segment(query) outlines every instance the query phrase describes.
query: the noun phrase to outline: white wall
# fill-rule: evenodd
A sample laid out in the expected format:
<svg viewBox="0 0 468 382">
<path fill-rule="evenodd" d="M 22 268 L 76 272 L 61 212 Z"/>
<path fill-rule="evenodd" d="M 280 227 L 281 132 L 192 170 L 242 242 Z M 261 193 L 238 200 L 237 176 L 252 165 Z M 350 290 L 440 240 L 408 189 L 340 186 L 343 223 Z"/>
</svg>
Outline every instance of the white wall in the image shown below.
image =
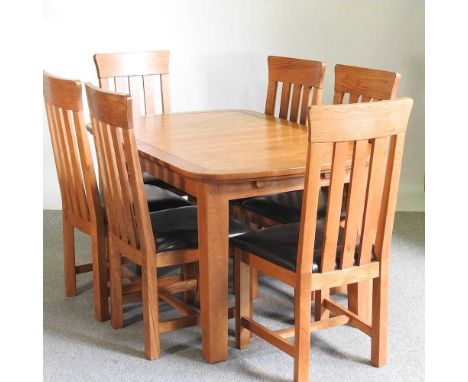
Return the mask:
<svg viewBox="0 0 468 382">
<path fill-rule="evenodd" d="M 424 210 L 424 0 L 394 0 L 390 1 L 356 0 L 349 1 L 329 0 L 256 0 L 142 1 L 95 1 L 83 0 L 72 3 L 61 0 L 44 0 L 44 69 L 56 75 L 96 82 L 95 70 L 92 55 L 97 52 L 130 51 L 167 49 L 171 50 L 171 87 L 173 111 L 182 111 L 227 108 L 242 108 L 263 111 L 266 92 L 267 56 L 272 54 L 321 60 L 327 63 L 324 97 L 324 103 L 331 103 L 334 77 L 334 64 L 341 63 L 397 71 L 402 74 L 399 95 L 413 97 L 415 102 L 408 132 L 398 206 L 399 210 Z M 43 209 L 61 209 L 60 197 L 47 125 L 44 118 L 44 186 Z"/>
</svg>

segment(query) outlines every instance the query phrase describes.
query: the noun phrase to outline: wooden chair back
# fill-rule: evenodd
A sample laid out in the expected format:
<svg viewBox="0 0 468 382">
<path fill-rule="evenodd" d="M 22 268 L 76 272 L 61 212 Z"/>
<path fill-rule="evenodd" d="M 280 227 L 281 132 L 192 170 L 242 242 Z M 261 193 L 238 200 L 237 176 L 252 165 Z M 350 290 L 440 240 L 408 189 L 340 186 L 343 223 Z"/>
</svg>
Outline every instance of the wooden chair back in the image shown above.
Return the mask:
<svg viewBox="0 0 468 382">
<path fill-rule="evenodd" d="M 278 84 L 282 83 L 279 114 L 278 112 L 278 117 L 284 119 L 305 125 L 308 108 L 311 104 L 316 105 L 321 103 L 323 86 L 323 82 L 325 71 L 325 64 L 321 62 L 317 61 L 275 56 L 268 56 L 268 85 L 265 110 L 265 114 L 274 116 L 276 107 L 278 88 Z"/>
<path fill-rule="evenodd" d="M 333 104 L 353 103 L 385 100 L 394 99 L 397 93 L 401 76 L 399 73 L 338 64 L 335 67 L 335 79 Z"/>
<path fill-rule="evenodd" d="M 113 53 L 99 54 L 95 54 L 94 59 L 100 86 L 102 89 L 123 93 L 129 93 L 132 97 L 134 116 L 151 115 L 158 114 L 156 104 L 157 95 L 160 93 L 162 115 L 170 113 L 169 74 L 169 51 L 150 51 L 148 52 Z"/>
<path fill-rule="evenodd" d="M 413 102 L 411 98 L 401 98 L 396 100 L 348 105 L 311 106 L 308 119 L 309 133 L 309 144 L 304 196 L 302 208 L 300 238 L 298 257 L 298 272 L 311 273 L 316 226 L 322 152 L 324 145 L 334 144 L 327 210 L 323 236 L 322 258 L 319 271 L 323 273 L 334 271 L 336 262 L 339 270 L 369 263 L 374 255 L 376 260 L 383 261 L 388 258 L 395 211 L 405 134 Z M 343 237 L 339 239 L 341 213 L 347 161 L 351 144 L 353 149 L 350 184 L 347 199 L 345 228 Z M 341 239 L 343 244 L 343 250 L 337 253 L 337 244 Z M 358 244 L 358 255 L 355 261 L 356 245 Z M 372 147 L 369 159 L 369 143 Z"/>
<path fill-rule="evenodd" d="M 132 113 L 132 98 L 128 95 L 102 90 L 87 82 L 86 91 L 91 119 L 98 163 L 108 219 L 108 232 L 111 240 L 116 241 L 127 248 L 129 246 L 136 250 L 154 254 L 155 247 L 144 189 L 142 174 L 133 130 Z"/>
<path fill-rule="evenodd" d="M 45 105 L 62 200 L 63 211 L 73 225 L 89 233 L 89 224 L 102 216 L 100 200 L 90 148 L 83 116 L 82 95 L 82 85 L 80 81 L 59 78 L 43 72 L 43 88 Z"/>
</svg>

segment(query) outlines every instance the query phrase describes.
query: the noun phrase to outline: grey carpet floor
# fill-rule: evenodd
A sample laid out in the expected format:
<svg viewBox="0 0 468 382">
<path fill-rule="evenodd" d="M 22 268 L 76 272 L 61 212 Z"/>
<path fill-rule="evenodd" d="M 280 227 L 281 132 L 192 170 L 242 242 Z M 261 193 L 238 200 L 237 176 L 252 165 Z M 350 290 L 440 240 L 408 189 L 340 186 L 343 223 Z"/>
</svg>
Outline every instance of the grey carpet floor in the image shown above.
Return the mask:
<svg viewBox="0 0 468 382">
<path fill-rule="evenodd" d="M 253 338 L 249 349 L 240 351 L 234 348 L 233 321 L 229 322 L 229 352 L 227 361 L 209 366 L 202 358 L 200 351 L 200 331 L 198 326 L 164 334 L 161 339 L 161 358 L 151 362 L 143 358 L 143 331 L 140 305 L 136 304 L 126 309 L 125 314 L 129 322 L 122 330 L 112 330 L 109 322 L 99 323 L 94 320 L 90 274 L 78 275 L 79 295 L 73 298 L 64 298 L 61 226 L 61 214 L 57 211 L 44 211 L 44 278 L 44 349 L 44 381 L 291 381 L 294 363 L 290 357 L 258 338 Z M 424 381 L 424 213 L 397 213 L 392 247 L 390 289 L 388 366 L 376 369 L 370 365 L 370 341 L 367 336 L 348 326 L 338 327 L 313 334 L 311 338 L 311 381 Z M 261 296 L 255 303 L 255 317 L 270 328 L 279 328 L 291 325 L 293 318 L 292 289 L 263 276 L 260 281 Z M 87 236 L 76 234 L 77 261 L 88 262 L 90 244 Z M 337 296 L 338 301 L 345 302 L 345 296 Z"/>
</svg>

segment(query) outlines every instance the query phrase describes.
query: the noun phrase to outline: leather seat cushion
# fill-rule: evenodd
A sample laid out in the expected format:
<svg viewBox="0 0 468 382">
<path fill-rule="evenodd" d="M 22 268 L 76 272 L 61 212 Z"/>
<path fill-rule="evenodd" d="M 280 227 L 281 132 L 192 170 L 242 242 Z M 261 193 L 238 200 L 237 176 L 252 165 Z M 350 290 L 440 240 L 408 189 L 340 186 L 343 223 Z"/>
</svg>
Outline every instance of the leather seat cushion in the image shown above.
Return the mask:
<svg viewBox="0 0 468 382">
<path fill-rule="evenodd" d="M 294 191 L 259 197 L 250 198 L 242 203 L 242 207 L 280 223 L 286 224 L 298 222 L 300 221 L 303 192 L 302 190 L 298 191 Z M 318 219 L 324 217 L 326 213 L 327 203 L 327 191 L 323 188 L 322 188 L 319 195 L 319 202 L 317 215 Z"/>
<path fill-rule="evenodd" d="M 279 194 L 269 195 L 246 199 L 242 202 L 241 206 L 249 210 L 279 223 L 285 224 L 292 223 L 298 223 L 301 219 L 302 197 L 305 193 L 301 190 L 299 191 L 283 192 Z M 325 218 L 327 211 L 328 191 L 328 187 L 322 187 L 320 191 L 317 212 L 317 218 L 320 219 Z M 341 219 L 346 218 L 346 207 L 344 204 L 341 213 Z"/>
<path fill-rule="evenodd" d="M 145 184 L 144 188 L 148 204 L 148 207 L 150 212 L 186 206 L 190 206 L 192 204 L 186 200 L 182 197 L 168 190 L 152 185 Z"/>
<path fill-rule="evenodd" d="M 198 247 L 197 210 L 197 206 L 187 206 L 183 207 L 150 213 L 150 217 L 153 231 L 155 238 L 157 252 L 185 249 L 193 249 Z M 248 227 L 231 218 L 229 222 L 229 237 L 231 238 L 245 233 L 251 231 Z"/>
<path fill-rule="evenodd" d="M 247 252 L 251 253 L 286 269 L 295 272 L 298 248 L 300 224 L 298 223 L 287 224 L 279 225 L 255 231 L 251 231 L 247 233 L 231 239 L 231 244 L 235 245 Z M 321 261 L 323 242 L 324 224 L 325 220 L 321 219 L 317 221 L 317 227 L 315 236 L 315 240 L 312 272 L 318 272 Z M 340 227 L 340 231 L 337 248 L 337 261 L 338 263 L 343 246 L 344 229 Z"/>
</svg>

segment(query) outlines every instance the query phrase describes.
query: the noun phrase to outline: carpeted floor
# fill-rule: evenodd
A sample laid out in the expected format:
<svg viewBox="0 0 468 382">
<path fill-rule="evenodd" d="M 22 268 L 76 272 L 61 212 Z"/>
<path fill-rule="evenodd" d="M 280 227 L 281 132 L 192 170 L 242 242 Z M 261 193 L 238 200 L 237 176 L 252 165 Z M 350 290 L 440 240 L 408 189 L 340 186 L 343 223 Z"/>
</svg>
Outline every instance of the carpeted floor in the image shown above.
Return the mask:
<svg viewBox="0 0 468 382">
<path fill-rule="evenodd" d="M 162 354 L 160 359 L 150 362 L 143 358 L 143 332 L 140 306 L 136 304 L 128 308 L 125 313 L 130 323 L 121 330 L 112 330 L 109 322 L 99 323 L 94 320 L 93 313 L 90 273 L 78 276 L 79 294 L 76 298 L 64 298 L 61 226 L 61 215 L 59 211 L 44 211 L 44 381 L 51 381 L 287 381 L 293 379 L 293 359 L 258 338 L 253 338 L 249 349 L 241 351 L 234 348 L 233 320 L 229 325 L 229 353 L 227 361 L 212 365 L 207 364 L 200 355 L 200 331 L 198 326 L 164 334 L 161 340 Z M 370 365 L 370 341 L 367 336 L 348 326 L 334 328 L 311 335 L 311 381 L 424 381 L 424 213 L 399 213 L 396 220 L 392 250 L 390 288 L 388 365 L 383 368 L 375 368 Z M 280 328 L 292 324 L 292 289 L 263 276 L 261 280 L 261 296 L 255 303 L 255 314 L 258 319 L 271 328 Z M 76 234 L 77 260 L 83 262 L 89 262 L 89 239 L 83 235 Z M 338 300 L 345 301 L 342 295 Z"/>
</svg>

